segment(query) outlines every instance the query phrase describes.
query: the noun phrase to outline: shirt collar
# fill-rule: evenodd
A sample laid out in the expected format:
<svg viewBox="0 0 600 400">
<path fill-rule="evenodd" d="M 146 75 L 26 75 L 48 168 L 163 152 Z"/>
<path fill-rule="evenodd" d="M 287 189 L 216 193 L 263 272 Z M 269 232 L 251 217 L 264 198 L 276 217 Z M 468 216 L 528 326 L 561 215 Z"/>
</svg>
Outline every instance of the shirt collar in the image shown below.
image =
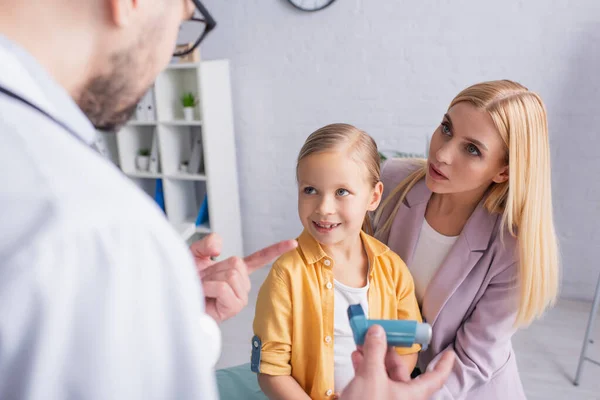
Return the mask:
<svg viewBox="0 0 600 400">
<path fill-rule="evenodd" d="M 328 256 L 317 241 L 305 229 L 298 239 L 298 245 L 308 264 L 314 264 Z M 360 235 L 369 260 L 369 265 L 374 265 L 374 259 L 379 256 L 380 256 L 389 250 L 388 246 L 371 236 L 361 230 Z"/>
<path fill-rule="evenodd" d="M 0 84 L 15 93 L 36 105 L 69 127 L 84 142 L 91 145 L 95 138 L 96 132 L 94 127 L 65 89 L 57 83 L 35 58 L 24 49 L 4 36 L 0 34 L 0 52 L 2 56 L 4 66 L 0 64 L 0 72 L 9 67 L 11 62 L 18 65 L 19 76 L 14 75 L 16 71 L 8 69 L 9 73 L 0 73 Z M 24 80 L 35 85 L 35 90 L 29 90 L 26 85 L 20 85 Z"/>
<path fill-rule="evenodd" d="M 489 195 L 489 189 L 483 196 L 468 220 L 463 230 L 465 236 L 466 236 L 469 247 L 472 251 L 482 251 L 488 248 L 491 236 L 496 227 L 496 221 L 500 214 L 496 213 L 490 213 L 484 205 Z M 424 207 L 431 197 L 432 193 L 427 187 L 425 179 L 420 179 L 406 195 L 407 206 L 411 208 L 418 206 Z"/>
</svg>

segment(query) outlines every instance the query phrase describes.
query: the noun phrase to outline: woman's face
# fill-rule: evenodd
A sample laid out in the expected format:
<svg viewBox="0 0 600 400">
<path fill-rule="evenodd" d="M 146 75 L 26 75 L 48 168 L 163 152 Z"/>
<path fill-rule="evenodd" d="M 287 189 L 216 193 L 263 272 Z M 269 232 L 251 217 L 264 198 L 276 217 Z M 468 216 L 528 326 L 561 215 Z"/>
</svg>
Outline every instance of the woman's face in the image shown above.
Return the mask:
<svg viewBox="0 0 600 400">
<path fill-rule="evenodd" d="M 454 105 L 444 116 L 441 124 L 434 133 L 431 139 L 426 177 L 426 184 L 432 192 L 441 194 L 446 193 L 465 193 L 469 192 L 478 193 L 485 191 L 493 182 L 500 183 L 508 180 L 507 150 L 490 116 L 486 111 L 478 109 L 468 102 L 461 102 Z"/>
</svg>

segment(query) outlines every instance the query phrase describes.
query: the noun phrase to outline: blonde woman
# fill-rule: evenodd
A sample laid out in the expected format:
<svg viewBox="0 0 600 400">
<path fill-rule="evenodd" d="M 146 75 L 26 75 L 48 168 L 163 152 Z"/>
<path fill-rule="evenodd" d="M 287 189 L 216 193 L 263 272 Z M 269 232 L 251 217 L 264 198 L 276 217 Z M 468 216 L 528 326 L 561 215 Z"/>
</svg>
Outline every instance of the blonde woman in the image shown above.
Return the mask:
<svg viewBox="0 0 600 400">
<path fill-rule="evenodd" d="M 421 371 L 432 368 L 445 352 L 454 351 L 457 355 L 451 376 L 433 399 L 525 399 L 510 339 L 517 328 L 528 324 L 553 303 L 557 295 L 559 280 L 558 253 L 552 211 L 549 143 L 545 108 L 539 96 L 516 82 L 492 81 L 474 85 L 464 90 L 455 97 L 432 137 L 427 161 L 390 160 L 382 168 L 382 180 L 385 188 L 381 205 L 372 219 L 376 237 L 385 243 L 405 261 L 414 279 L 417 297 L 424 320 L 433 325 L 432 345 L 419 355 L 418 366 Z"/>
</svg>

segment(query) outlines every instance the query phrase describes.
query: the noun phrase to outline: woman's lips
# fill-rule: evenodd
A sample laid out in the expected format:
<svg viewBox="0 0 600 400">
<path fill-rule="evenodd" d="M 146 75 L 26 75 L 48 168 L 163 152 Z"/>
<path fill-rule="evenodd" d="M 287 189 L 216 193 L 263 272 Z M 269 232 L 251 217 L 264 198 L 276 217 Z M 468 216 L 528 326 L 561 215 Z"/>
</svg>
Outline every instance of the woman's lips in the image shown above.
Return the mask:
<svg viewBox="0 0 600 400">
<path fill-rule="evenodd" d="M 447 176 L 445 175 L 430 163 L 429 165 L 429 169 L 430 175 L 433 179 L 441 181 L 442 180 L 448 180 Z"/>
</svg>

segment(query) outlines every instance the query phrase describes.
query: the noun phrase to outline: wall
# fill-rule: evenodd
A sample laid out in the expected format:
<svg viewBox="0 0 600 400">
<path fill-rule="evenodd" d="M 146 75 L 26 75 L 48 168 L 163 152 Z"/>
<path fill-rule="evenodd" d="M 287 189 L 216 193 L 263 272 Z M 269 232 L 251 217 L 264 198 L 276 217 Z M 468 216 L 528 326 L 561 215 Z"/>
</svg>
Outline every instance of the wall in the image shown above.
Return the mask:
<svg viewBox="0 0 600 400">
<path fill-rule="evenodd" d="M 296 236 L 301 228 L 296 214 L 295 158 L 303 141 L 310 132 L 327 123 L 342 121 L 354 124 L 373 134 L 382 149 L 399 149 L 410 152 L 422 152 L 426 135 L 433 132 L 450 100 L 465 86 L 482 80 L 508 78 L 519 81 L 542 95 L 548 108 L 553 159 L 553 186 L 556 217 L 564 266 L 563 293 L 566 297 L 590 298 L 600 269 L 599 229 L 600 211 L 599 147 L 600 105 L 600 56 L 597 47 L 600 42 L 600 2 L 592 0 L 574 2 L 541 0 L 492 2 L 472 1 L 442 1 L 432 2 L 339 0 L 327 9 L 316 13 L 301 13 L 282 0 L 205 0 L 205 4 L 219 24 L 202 45 L 202 56 L 207 59 L 228 58 L 231 63 L 245 246 L 247 253 L 277 240 Z M 264 278 L 264 272 L 254 278 L 256 285 Z"/>
</svg>

